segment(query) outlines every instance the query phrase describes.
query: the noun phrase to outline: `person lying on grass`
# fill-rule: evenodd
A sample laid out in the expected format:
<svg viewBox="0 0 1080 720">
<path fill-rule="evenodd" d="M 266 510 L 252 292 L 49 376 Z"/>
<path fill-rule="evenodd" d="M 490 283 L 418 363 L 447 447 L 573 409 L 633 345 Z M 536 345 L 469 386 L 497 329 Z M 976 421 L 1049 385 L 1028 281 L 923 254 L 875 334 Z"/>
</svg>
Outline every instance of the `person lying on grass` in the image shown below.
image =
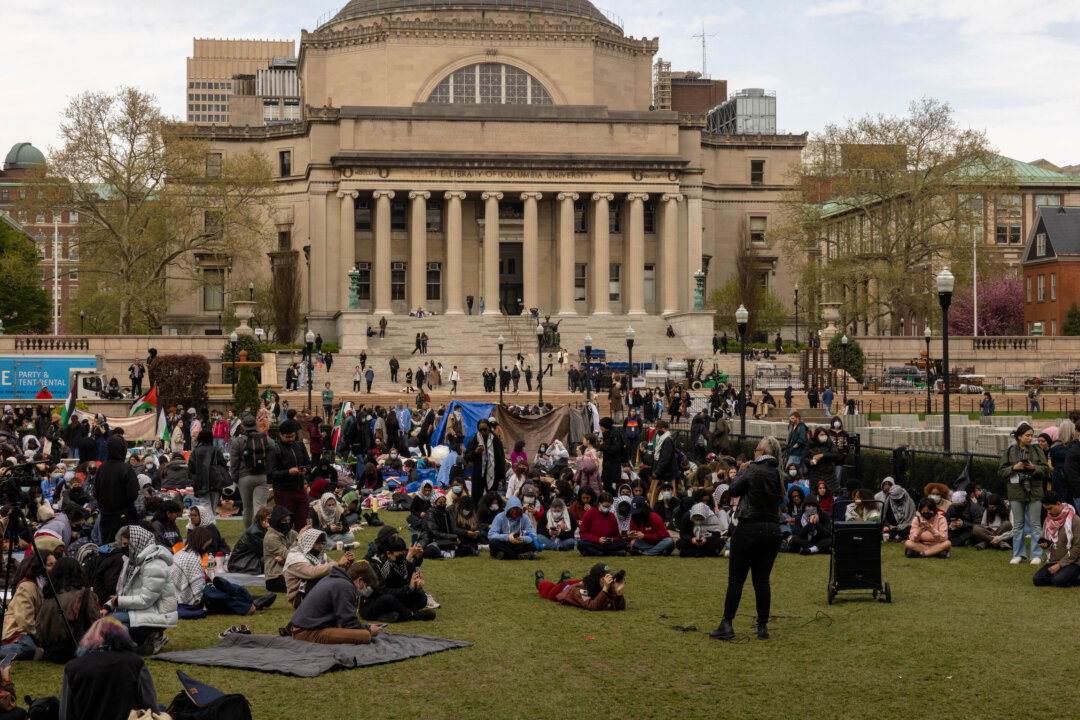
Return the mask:
<svg viewBox="0 0 1080 720">
<path fill-rule="evenodd" d="M 558 584 L 544 579 L 543 571 L 536 571 L 535 576 L 536 587 L 541 597 L 551 600 L 561 605 L 572 605 L 592 611 L 626 609 L 626 600 L 622 593 L 625 583 L 625 572 L 621 571 L 616 578 L 605 563 L 595 563 L 584 579 L 577 580 L 571 579 L 569 571 L 564 571 Z"/>
<path fill-rule="evenodd" d="M 336 566 L 304 597 L 290 620 L 289 627 L 293 638 L 301 641 L 325 644 L 369 644 L 381 631 L 380 627 L 366 625 L 358 618 L 357 609 L 363 598 L 370 596 L 377 581 L 375 570 L 367 563 L 362 560 L 347 567 Z"/>
<path fill-rule="evenodd" d="M 284 564 L 284 575 L 289 602 L 295 608 L 299 607 L 304 595 L 310 592 L 322 578 L 327 577 L 335 566 L 347 567 L 354 559 L 353 552 L 347 551 L 336 563 L 330 560 L 325 553 L 326 535 L 321 531 L 308 527 L 300 534 L 295 545 L 289 551 Z"/>
<path fill-rule="evenodd" d="M 930 497 L 924 497 L 919 503 L 918 512 L 913 520 L 909 537 L 905 544 L 905 555 L 909 558 L 938 556 L 944 558 L 948 558 L 951 544 L 948 538 L 948 529 L 944 514 L 938 511 L 938 504 L 936 500 Z"/>
<path fill-rule="evenodd" d="M 1033 577 L 1034 586 L 1043 586 L 1068 587 L 1076 584 L 1080 578 L 1080 521 L 1073 507 L 1063 502 L 1057 493 L 1049 491 L 1041 498 L 1041 503 L 1046 513 L 1043 534 L 1038 543 L 1047 555 L 1045 564 L 1037 570 Z"/>
</svg>

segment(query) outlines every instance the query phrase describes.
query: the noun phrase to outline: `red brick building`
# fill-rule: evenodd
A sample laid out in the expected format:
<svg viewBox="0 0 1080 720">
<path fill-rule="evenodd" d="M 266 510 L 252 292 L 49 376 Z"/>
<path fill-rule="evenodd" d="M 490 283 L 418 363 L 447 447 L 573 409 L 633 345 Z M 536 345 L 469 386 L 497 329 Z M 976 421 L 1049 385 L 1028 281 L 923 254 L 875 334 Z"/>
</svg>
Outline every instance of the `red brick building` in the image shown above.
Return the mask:
<svg viewBox="0 0 1080 720">
<path fill-rule="evenodd" d="M 79 236 L 80 217 L 74 211 L 29 217 L 26 212 L 17 210 L 16 206 L 28 190 L 25 178 L 31 168 L 45 164 L 45 156 L 29 142 L 20 142 L 12 146 L 5 159 L 0 175 L 0 210 L 15 219 L 31 236 L 36 244 L 39 258 L 38 279 L 51 298 L 59 294 L 59 332 L 68 332 L 65 321 L 67 309 L 78 293 Z"/>
<path fill-rule="evenodd" d="M 1024 286 L 1024 320 L 1026 333 L 1031 335 L 1036 323 L 1042 323 L 1043 333 L 1048 336 L 1061 335 L 1069 308 L 1074 303 L 1080 304 L 1080 207 L 1040 207 L 1036 214 L 1021 261 Z"/>
</svg>

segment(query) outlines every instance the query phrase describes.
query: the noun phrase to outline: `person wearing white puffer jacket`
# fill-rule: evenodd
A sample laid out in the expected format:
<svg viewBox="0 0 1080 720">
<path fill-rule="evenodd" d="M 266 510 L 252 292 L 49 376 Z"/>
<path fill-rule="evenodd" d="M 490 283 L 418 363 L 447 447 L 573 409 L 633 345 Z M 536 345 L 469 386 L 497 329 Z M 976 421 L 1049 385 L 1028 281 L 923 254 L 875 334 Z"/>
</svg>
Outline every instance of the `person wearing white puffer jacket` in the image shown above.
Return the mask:
<svg viewBox="0 0 1080 720">
<path fill-rule="evenodd" d="M 111 615 L 127 627 L 141 654 L 157 654 L 169 639 L 163 630 L 178 626 L 178 610 L 174 586 L 171 578 L 172 554 L 170 550 L 156 544 L 153 533 L 137 525 L 126 525 L 117 533 L 117 545 L 127 550 L 115 595 L 105 604 Z"/>
</svg>

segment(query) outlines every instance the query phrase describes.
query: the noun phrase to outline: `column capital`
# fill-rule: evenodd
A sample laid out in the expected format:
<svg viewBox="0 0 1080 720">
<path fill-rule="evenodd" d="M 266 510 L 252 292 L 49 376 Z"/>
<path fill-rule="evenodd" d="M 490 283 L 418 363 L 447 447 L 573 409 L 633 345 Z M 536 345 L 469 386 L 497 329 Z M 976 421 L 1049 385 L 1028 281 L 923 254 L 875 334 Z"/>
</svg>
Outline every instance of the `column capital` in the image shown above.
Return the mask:
<svg viewBox="0 0 1080 720">
<path fill-rule="evenodd" d="M 679 193 L 666 193 L 661 196 L 662 201 L 667 202 L 673 201 L 678 203 L 684 199 L 684 195 Z"/>
<path fill-rule="evenodd" d="M 630 201 L 646 201 L 649 199 L 649 195 L 645 193 L 628 193 L 625 198 Z"/>
<path fill-rule="evenodd" d="M 543 193 L 536 191 L 528 191 L 520 194 L 520 198 L 522 201 L 531 200 L 529 199 L 538 201 L 543 198 Z"/>
<path fill-rule="evenodd" d="M 453 200 L 455 199 L 460 201 L 465 199 L 466 195 L 465 191 L 448 191 L 444 193 L 444 200 Z"/>
<path fill-rule="evenodd" d="M 355 190 L 337 190 L 337 197 L 340 198 L 350 197 L 354 199 L 358 198 L 359 192 Z"/>
<path fill-rule="evenodd" d="M 415 191 L 410 191 L 408 196 L 411 201 L 418 198 L 422 198 L 426 200 L 430 199 L 431 195 L 430 191 L 426 191 L 420 190 L 421 191 L 413 190 Z"/>
<path fill-rule="evenodd" d="M 385 197 L 392 200 L 395 196 L 395 192 L 392 190 L 375 190 L 373 193 L 373 198 L 377 200 Z"/>
<path fill-rule="evenodd" d="M 568 200 L 576 202 L 580 197 L 579 193 L 573 192 L 559 192 L 556 197 L 558 201 L 563 201 Z"/>
<path fill-rule="evenodd" d="M 613 193 L 594 193 L 591 198 L 593 202 L 604 201 L 613 201 L 615 197 Z"/>
<path fill-rule="evenodd" d="M 503 193 L 496 191 L 484 191 L 481 196 L 484 201 L 491 199 L 493 199 L 500 201 L 503 199 Z"/>
</svg>

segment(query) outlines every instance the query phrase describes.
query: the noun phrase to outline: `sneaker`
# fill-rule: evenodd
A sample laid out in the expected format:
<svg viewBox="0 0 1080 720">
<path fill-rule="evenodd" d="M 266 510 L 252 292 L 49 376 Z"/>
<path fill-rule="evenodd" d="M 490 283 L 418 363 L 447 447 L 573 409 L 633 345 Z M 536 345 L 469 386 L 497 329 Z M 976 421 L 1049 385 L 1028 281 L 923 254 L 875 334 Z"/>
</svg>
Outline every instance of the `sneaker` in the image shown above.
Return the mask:
<svg viewBox="0 0 1080 720">
<path fill-rule="evenodd" d="M 435 598 L 428 593 L 427 598 L 426 609 L 437 609 L 441 607 L 440 603 L 434 599 Z"/>
<path fill-rule="evenodd" d="M 42 661 L 44 657 L 44 648 L 40 647 L 36 647 L 34 652 L 33 661 Z"/>
<path fill-rule="evenodd" d="M 730 551 L 729 549 L 725 549 L 722 555 L 726 558 L 730 558 Z M 670 553 L 671 552 L 667 553 L 670 554 Z"/>
<path fill-rule="evenodd" d="M 1032 557 L 1029 564 L 1037 566 L 1042 564 L 1042 560 L 1041 557 Z"/>
<path fill-rule="evenodd" d="M 532 552 L 526 552 L 518 555 L 517 558 L 520 560 L 533 560 L 536 554 Z"/>
<path fill-rule="evenodd" d="M 158 637 L 154 639 L 152 646 L 152 654 L 157 655 L 169 641 L 168 635 L 163 632 L 161 632 Z"/>
<path fill-rule="evenodd" d="M 485 552 L 489 550 L 489 545 L 487 544 L 480 544 L 477 546 L 478 552 Z"/>
<path fill-rule="evenodd" d="M 257 596 L 253 599 L 253 604 L 256 610 L 262 610 L 268 608 L 276 601 L 277 595 L 276 593 L 268 593 Z"/>
<path fill-rule="evenodd" d="M 938 556 L 943 559 L 948 559 L 950 556 L 950 551 L 948 550 L 944 550 L 946 551 L 940 552 Z"/>
<path fill-rule="evenodd" d="M 544 574 L 542 570 L 537 570 L 535 573 L 535 585 L 538 589 L 540 583 L 544 578 Z"/>
<path fill-rule="evenodd" d="M 568 581 L 572 578 L 571 574 L 569 570 L 564 570 L 560 577 L 560 583 L 564 583 Z"/>
<path fill-rule="evenodd" d="M 425 608 L 413 614 L 412 620 L 427 621 L 435 621 L 436 615 L 434 611 Z"/>
<path fill-rule="evenodd" d="M 710 638 L 727 641 L 733 639 L 735 635 L 732 625 L 729 621 L 723 620 L 720 624 L 717 629 L 709 633 Z"/>
<path fill-rule="evenodd" d="M 913 558 L 918 556 L 917 553 L 909 548 L 905 548 L 905 558 Z"/>
<path fill-rule="evenodd" d="M 1017 565 L 1015 564 L 1020 564 L 1026 559 L 1021 556 L 1015 556 L 1010 560 L 1010 564 Z"/>
</svg>

